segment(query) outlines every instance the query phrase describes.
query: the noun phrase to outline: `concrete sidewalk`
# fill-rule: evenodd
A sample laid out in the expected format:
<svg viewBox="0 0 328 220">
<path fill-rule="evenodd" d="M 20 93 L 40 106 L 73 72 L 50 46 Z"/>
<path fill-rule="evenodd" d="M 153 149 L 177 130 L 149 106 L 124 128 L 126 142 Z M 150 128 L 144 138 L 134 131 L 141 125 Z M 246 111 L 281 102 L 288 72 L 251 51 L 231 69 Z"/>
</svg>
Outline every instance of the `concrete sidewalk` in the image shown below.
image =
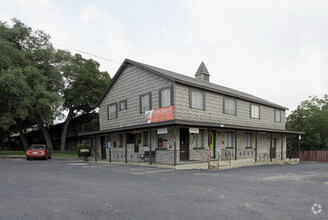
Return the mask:
<svg viewBox="0 0 328 220">
<path fill-rule="evenodd" d="M 124 161 L 120 162 L 116 161 L 110 162 L 107 160 L 98 160 L 96 162 L 94 158 L 89 158 L 88 162 L 93 163 L 98 163 L 112 165 L 110 164 L 124 165 L 145 166 L 161 168 L 180 170 L 197 169 L 209 169 L 208 162 L 200 161 L 188 161 L 180 162 L 175 166 L 172 164 L 166 164 L 153 162 L 150 166 L 149 162 L 131 162 L 125 163 Z M 231 160 L 231 164 L 228 164 L 224 161 L 220 161 L 218 166 L 216 161 L 210 161 L 210 170 L 216 170 L 236 168 L 248 166 L 274 165 L 298 164 L 300 159 L 292 159 L 278 160 L 268 161 L 270 160 L 264 161 L 256 162 L 252 159 L 242 159 L 238 160 Z"/>
</svg>

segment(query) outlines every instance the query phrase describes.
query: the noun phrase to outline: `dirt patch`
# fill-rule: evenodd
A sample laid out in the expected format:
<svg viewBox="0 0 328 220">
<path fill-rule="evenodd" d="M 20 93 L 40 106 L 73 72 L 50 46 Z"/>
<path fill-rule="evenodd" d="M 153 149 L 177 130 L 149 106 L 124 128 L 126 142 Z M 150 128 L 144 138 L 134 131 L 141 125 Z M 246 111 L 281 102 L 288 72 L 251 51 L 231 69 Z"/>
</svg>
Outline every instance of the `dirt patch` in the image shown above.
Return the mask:
<svg viewBox="0 0 328 220">
<path fill-rule="evenodd" d="M 272 176 L 263 178 L 263 180 L 276 181 L 289 181 L 293 180 L 295 181 L 306 180 L 310 180 L 315 177 L 321 176 L 324 174 L 320 173 L 315 173 L 311 174 L 287 174 L 275 176 Z M 327 183 L 326 181 L 325 185 Z"/>
</svg>

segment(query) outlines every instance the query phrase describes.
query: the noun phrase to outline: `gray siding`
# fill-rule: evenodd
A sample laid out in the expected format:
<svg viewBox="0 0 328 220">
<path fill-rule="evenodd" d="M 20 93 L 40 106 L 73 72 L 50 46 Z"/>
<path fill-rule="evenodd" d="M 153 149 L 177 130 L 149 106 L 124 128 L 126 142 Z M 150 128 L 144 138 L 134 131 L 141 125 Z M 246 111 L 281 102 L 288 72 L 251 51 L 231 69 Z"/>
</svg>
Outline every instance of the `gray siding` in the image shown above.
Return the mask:
<svg viewBox="0 0 328 220">
<path fill-rule="evenodd" d="M 151 92 L 152 94 L 152 109 L 159 108 L 159 90 L 166 87 L 173 85 L 173 82 L 135 66 L 129 65 L 125 69 L 121 74 L 100 105 L 99 115 L 100 119 L 100 130 L 130 126 L 136 125 L 145 124 L 144 113 L 140 114 L 139 109 L 139 96 L 143 94 Z M 118 105 L 121 100 L 127 100 L 127 110 L 118 111 L 118 117 L 115 119 L 108 120 L 107 112 L 107 108 L 108 104 L 117 103 Z"/>
<path fill-rule="evenodd" d="M 274 108 L 260 105 L 260 119 L 256 119 L 250 118 L 250 102 L 238 99 L 237 100 L 237 116 L 233 115 L 223 114 L 223 97 L 225 96 L 213 92 L 203 91 L 205 95 L 205 110 L 191 109 L 189 106 L 189 87 L 185 85 L 180 84 L 176 83 L 175 86 L 175 104 L 174 115 L 175 119 L 187 120 L 218 123 L 235 125 L 257 127 L 267 128 L 274 129 L 285 129 L 285 111 L 281 109 L 281 122 L 274 122 Z"/>
</svg>

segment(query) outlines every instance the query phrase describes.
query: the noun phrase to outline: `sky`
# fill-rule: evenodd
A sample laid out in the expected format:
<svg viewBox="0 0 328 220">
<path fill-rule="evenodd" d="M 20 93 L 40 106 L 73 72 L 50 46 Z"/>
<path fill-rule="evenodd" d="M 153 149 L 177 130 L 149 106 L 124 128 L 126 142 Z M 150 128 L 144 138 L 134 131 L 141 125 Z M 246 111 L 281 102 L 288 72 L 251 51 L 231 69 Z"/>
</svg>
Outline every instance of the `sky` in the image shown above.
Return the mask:
<svg viewBox="0 0 328 220">
<path fill-rule="evenodd" d="M 193 77 L 202 60 L 210 72 L 210 82 L 248 93 L 289 108 L 288 113 L 296 109 L 299 104 L 313 95 L 320 97 L 328 93 L 328 1 L 306 0 L 258 0 L 233 0 L 229 1 L 213 0 L 99 0 L 0 0 L 0 20 L 10 22 L 11 18 L 17 18 L 35 30 L 40 29 L 50 34 L 53 45 L 59 49 L 67 49 L 71 48 L 99 56 L 97 57 L 82 53 L 85 58 L 92 58 L 100 63 L 100 69 L 109 73 L 112 78 L 125 58 L 159 67 Z"/>
</svg>

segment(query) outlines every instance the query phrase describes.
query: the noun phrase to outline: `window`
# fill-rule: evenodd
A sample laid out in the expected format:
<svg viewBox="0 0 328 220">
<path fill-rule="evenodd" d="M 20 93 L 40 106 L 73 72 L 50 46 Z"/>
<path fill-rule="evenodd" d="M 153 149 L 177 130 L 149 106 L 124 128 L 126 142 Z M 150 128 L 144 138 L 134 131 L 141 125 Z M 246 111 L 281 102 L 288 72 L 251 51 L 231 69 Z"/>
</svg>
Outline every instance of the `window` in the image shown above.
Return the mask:
<svg viewBox="0 0 328 220">
<path fill-rule="evenodd" d="M 111 120 L 109 119 L 113 119 L 117 118 L 117 104 L 116 103 L 108 105 L 108 119 Z"/>
<path fill-rule="evenodd" d="M 123 134 L 119 134 L 119 147 L 123 147 Z"/>
<path fill-rule="evenodd" d="M 260 118 L 260 106 L 255 104 L 251 104 L 251 118 L 255 118 L 258 119 Z"/>
<path fill-rule="evenodd" d="M 246 137 L 245 147 L 247 148 L 251 148 L 252 146 L 252 134 L 248 133 L 244 136 Z"/>
<path fill-rule="evenodd" d="M 274 113 L 274 118 L 275 122 L 281 122 L 281 111 L 279 110 L 275 110 Z"/>
<path fill-rule="evenodd" d="M 204 94 L 202 91 L 194 90 L 190 90 L 190 107 L 196 109 L 204 110 L 205 103 Z"/>
<path fill-rule="evenodd" d="M 127 144 L 134 144 L 135 142 L 135 134 L 129 133 L 127 133 L 126 136 L 126 140 Z"/>
<path fill-rule="evenodd" d="M 167 136 L 167 134 L 158 134 L 158 148 L 162 148 L 167 149 L 168 145 Z"/>
<path fill-rule="evenodd" d="M 160 90 L 160 108 L 165 107 L 171 106 L 172 104 L 172 99 L 171 101 L 172 93 L 171 88 L 172 87 Z"/>
<path fill-rule="evenodd" d="M 146 132 L 143 132 L 143 146 L 148 146 L 148 131 L 144 131 Z"/>
<path fill-rule="evenodd" d="M 236 99 L 232 98 L 225 97 L 224 100 L 224 114 L 236 115 Z"/>
<path fill-rule="evenodd" d="M 119 105 L 119 109 L 120 111 L 123 110 L 127 109 L 127 100 L 123 100 L 125 101 L 121 101 Z"/>
<path fill-rule="evenodd" d="M 193 133 L 192 136 L 192 147 L 195 148 L 204 148 L 204 132 L 203 130 L 199 130 L 199 133 Z"/>
<path fill-rule="evenodd" d="M 225 146 L 228 147 L 233 147 L 233 132 L 226 132 L 226 137 Z"/>
<path fill-rule="evenodd" d="M 142 95 L 140 97 L 140 113 L 146 112 L 147 111 L 151 109 L 151 95 L 149 92 L 148 94 Z"/>
</svg>

